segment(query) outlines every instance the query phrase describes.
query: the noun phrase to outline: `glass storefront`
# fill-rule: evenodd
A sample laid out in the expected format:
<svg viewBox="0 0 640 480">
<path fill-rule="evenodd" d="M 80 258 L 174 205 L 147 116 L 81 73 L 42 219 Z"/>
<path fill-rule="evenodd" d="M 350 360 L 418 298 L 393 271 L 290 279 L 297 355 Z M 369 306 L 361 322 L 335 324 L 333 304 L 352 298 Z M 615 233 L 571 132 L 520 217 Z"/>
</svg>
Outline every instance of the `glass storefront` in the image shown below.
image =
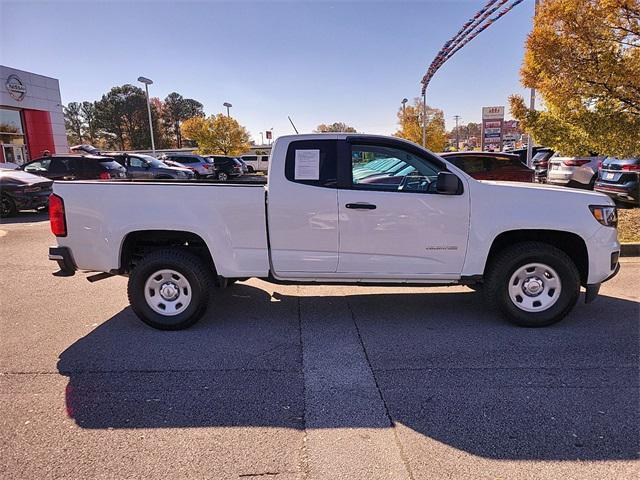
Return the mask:
<svg viewBox="0 0 640 480">
<path fill-rule="evenodd" d="M 25 141 L 24 130 L 20 111 L 12 109 L 0 108 L 0 147 L 2 150 L 4 161 L 18 164 L 22 164 L 27 161 L 25 149 Z"/>
</svg>

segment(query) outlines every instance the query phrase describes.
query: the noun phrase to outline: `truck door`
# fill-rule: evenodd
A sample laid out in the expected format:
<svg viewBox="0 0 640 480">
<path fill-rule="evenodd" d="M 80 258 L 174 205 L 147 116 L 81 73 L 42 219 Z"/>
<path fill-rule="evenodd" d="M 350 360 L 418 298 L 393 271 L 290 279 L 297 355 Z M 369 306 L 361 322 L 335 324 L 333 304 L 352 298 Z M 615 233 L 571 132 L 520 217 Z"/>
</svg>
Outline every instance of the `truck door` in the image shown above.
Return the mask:
<svg viewBox="0 0 640 480">
<path fill-rule="evenodd" d="M 325 135 L 319 140 L 302 140 L 290 142 L 278 155 L 284 157 L 284 176 L 280 162 L 278 172 L 272 172 L 269 180 L 268 205 L 268 225 L 272 267 L 279 276 L 307 276 L 311 273 L 332 273 L 336 271 L 338 258 L 337 158 L 336 139 Z"/>
<path fill-rule="evenodd" d="M 458 195 L 440 195 L 435 189 L 438 172 L 445 169 L 441 161 L 414 147 L 399 141 L 352 137 L 340 150 L 346 158 L 340 158 L 340 188 L 338 192 L 339 218 L 339 256 L 338 273 L 377 278 L 427 278 L 439 275 L 459 275 L 462 269 L 466 251 L 469 223 L 469 195 L 464 190 Z"/>
<path fill-rule="evenodd" d="M 151 169 L 151 165 L 147 163 L 144 159 L 138 157 L 132 156 L 127 157 L 127 170 L 130 177 L 139 179 L 142 178 L 153 178 L 153 173 Z"/>
</svg>

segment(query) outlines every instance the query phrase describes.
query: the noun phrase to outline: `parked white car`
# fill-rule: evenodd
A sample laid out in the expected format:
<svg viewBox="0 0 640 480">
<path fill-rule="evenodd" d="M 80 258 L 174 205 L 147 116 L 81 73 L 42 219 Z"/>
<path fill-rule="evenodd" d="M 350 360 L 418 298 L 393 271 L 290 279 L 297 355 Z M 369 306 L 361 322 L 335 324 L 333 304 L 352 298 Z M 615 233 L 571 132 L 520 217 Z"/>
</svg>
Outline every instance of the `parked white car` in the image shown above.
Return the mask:
<svg viewBox="0 0 640 480">
<path fill-rule="evenodd" d="M 398 138 L 353 134 L 315 134 L 280 137 L 274 144 L 268 185 L 257 182 L 199 183 L 165 182 L 56 182 L 50 202 L 51 226 L 59 244 L 49 250 L 49 258 L 58 262 L 63 273 L 72 274 L 78 269 L 105 272 L 92 279 L 113 275 L 127 275 L 129 298 L 133 309 L 144 322 L 158 329 L 178 329 L 190 326 L 206 311 L 213 285 L 224 286 L 234 281 L 254 277 L 281 283 L 337 283 L 387 285 L 469 285 L 478 290 L 511 321 L 524 326 L 545 326 L 558 321 L 570 312 L 579 297 L 581 285 L 585 287 L 587 304 L 596 297 L 601 283 L 617 273 L 620 245 L 617 239 L 615 203 L 606 195 L 543 185 L 475 180 L 452 164 L 417 145 Z M 398 162 L 404 162 L 407 167 L 397 170 Z"/>
<path fill-rule="evenodd" d="M 580 188 L 592 190 L 598 173 L 598 169 L 606 157 L 602 156 L 576 157 L 567 157 L 556 154 L 549 159 L 547 177 L 547 182 L 552 184 Z"/>
<path fill-rule="evenodd" d="M 269 155 L 244 155 L 240 158 L 247 164 L 249 173 L 260 172 L 268 172 L 269 159 Z"/>
</svg>

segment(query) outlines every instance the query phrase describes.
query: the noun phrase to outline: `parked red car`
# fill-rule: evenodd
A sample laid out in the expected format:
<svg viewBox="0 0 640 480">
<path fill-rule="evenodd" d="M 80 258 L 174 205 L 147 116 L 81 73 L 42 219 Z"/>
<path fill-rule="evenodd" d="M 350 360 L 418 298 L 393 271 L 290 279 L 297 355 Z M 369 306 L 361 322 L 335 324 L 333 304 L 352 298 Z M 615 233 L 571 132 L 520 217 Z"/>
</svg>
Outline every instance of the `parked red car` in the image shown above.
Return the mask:
<svg viewBox="0 0 640 480">
<path fill-rule="evenodd" d="M 475 179 L 482 180 L 493 180 L 526 182 L 534 182 L 534 170 L 522 163 L 519 155 L 499 152 L 487 152 L 466 151 L 462 152 L 447 152 L 439 155 L 452 163 Z"/>
</svg>

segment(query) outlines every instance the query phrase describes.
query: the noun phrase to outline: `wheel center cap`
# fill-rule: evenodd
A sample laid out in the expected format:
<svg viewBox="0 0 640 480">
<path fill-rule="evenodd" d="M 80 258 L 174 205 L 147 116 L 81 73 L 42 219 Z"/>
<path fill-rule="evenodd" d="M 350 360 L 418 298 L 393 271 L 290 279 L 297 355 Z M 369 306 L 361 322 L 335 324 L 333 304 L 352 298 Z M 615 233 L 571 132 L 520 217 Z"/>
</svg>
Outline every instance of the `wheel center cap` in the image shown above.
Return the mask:
<svg viewBox="0 0 640 480">
<path fill-rule="evenodd" d="M 166 282 L 160 287 L 159 292 L 163 299 L 170 301 L 174 300 L 178 297 L 180 292 L 178 287 L 175 283 L 171 282 Z"/>
<path fill-rule="evenodd" d="M 542 293 L 544 287 L 544 283 L 540 278 L 536 277 L 531 277 L 524 281 L 522 285 L 523 292 L 529 296 L 536 296 Z"/>
</svg>

